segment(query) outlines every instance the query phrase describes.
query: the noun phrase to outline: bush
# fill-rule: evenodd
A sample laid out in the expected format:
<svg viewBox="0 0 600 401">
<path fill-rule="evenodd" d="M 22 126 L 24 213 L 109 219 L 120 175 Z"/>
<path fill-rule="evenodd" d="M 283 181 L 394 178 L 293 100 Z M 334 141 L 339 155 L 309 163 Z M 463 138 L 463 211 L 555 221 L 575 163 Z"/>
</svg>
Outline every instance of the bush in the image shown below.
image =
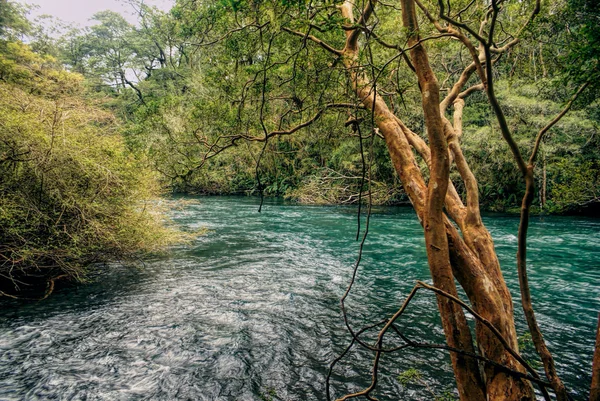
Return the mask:
<svg viewBox="0 0 600 401">
<path fill-rule="evenodd" d="M 1 294 L 50 290 L 56 278 L 85 279 L 87 267 L 96 262 L 135 257 L 140 252 L 157 251 L 176 238 L 175 232 L 163 226 L 152 199 L 160 192 L 154 175 L 126 150 L 115 117 L 85 98 L 81 76 L 48 68 L 43 58 L 32 53 L 24 44 L 14 44 L 5 48 L 0 57 L 2 76 L 0 83 L 0 290 Z"/>
</svg>

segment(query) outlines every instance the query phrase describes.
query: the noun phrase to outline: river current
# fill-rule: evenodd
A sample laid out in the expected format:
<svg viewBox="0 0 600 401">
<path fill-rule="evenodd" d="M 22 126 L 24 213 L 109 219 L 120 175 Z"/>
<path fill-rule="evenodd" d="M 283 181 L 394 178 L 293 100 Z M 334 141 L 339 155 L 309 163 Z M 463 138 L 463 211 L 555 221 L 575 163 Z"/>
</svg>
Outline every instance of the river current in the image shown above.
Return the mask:
<svg viewBox="0 0 600 401">
<path fill-rule="evenodd" d="M 252 198 L 210 197 L 190 199 L 172 210 L 173 220 L 185 230 L 208 229 L 191 244 L 176 247 L 169 255 L 146 261 L 143 268 L 108 266 L 101 269 L 88 284 L 59 289 L 43 303 L 0 300 L 0 400 L 324 400 L 328 366 L 350 341 L 338 305 L 349 281 L 358 252 L 356 207 L 302 207 L 269 200 L 258 214 L 258 200 Z M 529 271 L 534 305 L 541 328 L 556 358 L 558 370 L 576 400 L 586 400 L 591 379 L 591 364 L 600 300 L 600 220 L 569 217 L 535 217 L 530 228 Z M 357 328 L 395 313 L 418 279 L 430 282 L 421 228 L 411 208 L 376 207 L 373 212 L 357 281 L 347 302 L 350 325 Z M 382 400 L 433 400 L 435 396 L 450 399 L 454 391 L 448 354 L 437 350 L 409 349 L 383 357 L 377 396 Z M 515 302 L 518 332 L 526 332 L 519 303 L 515 259 L 518 219 L 513 216 L 488 215 L 484 219 L 495 240 L 498 253 Z M 414 340 L 443 343 L 443 335 L 433 296 L 423 291 L 412 303 L 398 326 Z M 369 385 L 372 353 L 354 349 L 335 367 L 332 377 L 332 397 Z M 527 358 L 535 359 L 525 340 Z"/>
</svg>

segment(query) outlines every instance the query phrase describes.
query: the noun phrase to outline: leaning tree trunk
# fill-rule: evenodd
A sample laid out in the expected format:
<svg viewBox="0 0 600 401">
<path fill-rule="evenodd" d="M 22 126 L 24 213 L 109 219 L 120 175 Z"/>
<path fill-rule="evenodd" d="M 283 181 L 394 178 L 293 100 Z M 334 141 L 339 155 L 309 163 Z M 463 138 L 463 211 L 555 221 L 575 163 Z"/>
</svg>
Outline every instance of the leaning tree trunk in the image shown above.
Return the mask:
<svg viewBox="0 0 600 401">
<path fill-rule="evenodd" d="M 515 330 L 511 297 L 502 275 L 491 236 L 481 221 L 476 193 L 477 183 L 462 155 L 453 126 L 442 116 L 437 80 L 429 64 L 426 51 L 420 43 L 414 0 L 401 0 L 404 26 L 410 34 L 409 40 L 410 54 L 419 82 L 429 145 L 413 133 L 391 111 L 358 67 L 359 50 L 357 30 L 348 30 L 346 43 L 342 57 L 357 95 L 365 107 L 374 113 L 374 120 L 387 145 L 393 164 L 424 228 L 429 266 L 435 286 L 454 296 L 457 292 L 454 279 L 456 278 L 464 289 L 476 312 L 492 323 L 513 350 L 517 350 L 517 338 Z M 461 401 L 488 400 L 507 400 L 522 401 L 534 399 L 531 384 L 487 364 L 483 376 L 475 360 L 453 352 L 452 362 Z M 438 305 L 448 346 L 474 353 L 471 333 L 462 309 L 454 303 L 442 297 L 438 297 Z M 517 371 L 525 372 L 523 368 L 490 330 L 478 323 L 476 331 L 477 344 L 483 356 Z M 449 167 L 451 153 L 467 186 L 468 196 L 466 208 L 449 181 Z M 427 161 L 430 169 L 430 178 L 427 185 L 414 158 L 413 147 Z M 352 4 L 347 0 L 341 8 L 343 16 L 353 24 Z M 360 22 L 364 23 L 372 11 L 372 2 L 363 12 Z M 462 232 L 462 237 L 448 217 L 452 218 Z"/>
</svg>

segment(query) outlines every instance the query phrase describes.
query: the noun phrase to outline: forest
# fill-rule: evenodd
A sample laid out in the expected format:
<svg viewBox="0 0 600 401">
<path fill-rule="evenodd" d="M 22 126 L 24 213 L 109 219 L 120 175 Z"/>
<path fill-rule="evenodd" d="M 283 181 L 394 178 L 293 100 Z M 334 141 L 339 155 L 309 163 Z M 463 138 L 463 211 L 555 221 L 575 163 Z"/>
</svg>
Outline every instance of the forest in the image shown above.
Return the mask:
<svg viewBox="0 0 600 401">
<path fill-rule="evenodd" d="M 357 205 L 360 252 L 366 239 L 371 208 L 380 205 L 412 206 L 424 230 L 425 247 L 432 283 L 418 282 L 400 310 L 380 323 L 361 330 L 349 328 L 353 344 L 373 352 L 372 382 L 366 389 L 340 397 L 375 399 L 378 363 L 385 352 L 384 336 L 397 336 L 413 347 L 394 324 L 417 291 L 435 293 L 460 400 L 534 400 L 533 384 L 543 399 L 570 400 L 534 314 L 527 274 L 528 225 L 531 215 L 580 215 L 597 218 L 600 207 L 600 5 L 595 0 L 415 0 L 385 1 L 227 0 L 177 0 L 168 13 L 137 0 L 125 1 L 136 14 L 136 25 L 111 10 L 94 14 L 92 26 L 83 28 L 46 16 L 30 19 L 31 6 L 8 0 L 0 0 L 0 297 L 40 299 L 50 296 L 57 282 L 82 282 L 102 263 L 132 263 L 189 241 L 193 234 L 181 232 L 169 219 L 165 198 L 183 195 L 250 195 L 263 199 L 282 198 L 298 204 Z M 493 240 L 481 217 L 491 211 L 519 216 L 517 263 L 521 304 L 532 341 L 543 366 L 544 379 L 519 355 L 511 294 L 505 282 Z M 591 400 L 600 400 L 600 356 L 594 365 Z M 359 336 L 370 329 L 378 333 L 371 345 Z M 347 324 L 344 302 L 352 283 L 340 303 Z"/>
</svg>

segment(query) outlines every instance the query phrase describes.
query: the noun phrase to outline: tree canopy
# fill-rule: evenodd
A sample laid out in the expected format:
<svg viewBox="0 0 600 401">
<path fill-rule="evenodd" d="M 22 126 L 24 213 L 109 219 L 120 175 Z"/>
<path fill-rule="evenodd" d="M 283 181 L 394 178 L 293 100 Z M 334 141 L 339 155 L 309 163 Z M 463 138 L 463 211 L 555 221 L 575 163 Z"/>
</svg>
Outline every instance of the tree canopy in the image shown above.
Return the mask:
<svg viewBox="0 0 600 401">
<path fill-rule="evenodd" d="M 339 59 L 332 50 L 342 47 L 344 21 L 334 3 L 226 2 L 202 3 L 178 2 L 168 14 L 139 2 L 131 2 L 139 14 L 139 26 L 134 26 L 109 11 L 95 15 L 98 24 L 83 32 L 73 32 L 58 41 L 66 67 L 82 73 L 100 90 L 116 96 L 117 111 L 126 121 L 126 141 L 133 150 L 151 155 L 153 167 L 175 191 L 206 193 L 264 192 L 312 202 L 357 202 L 362 188 L 362 158 L 353 120 L 369 122 L 369 112 L 351 100 L 352 91 Z M 580 191 L 582 178 L 598 175 L 596 84 L 598 44 L 594 24 L 598 16 L 593 2 L 564 1 L 542 8 L 541 14 L 520 34 L 518 46 L 509 46 L 495 62 L 497 96 L 507 105 L 504 114 L 520 147 L 532 147 L 531 136 L 565 105 L 583 82 L 590 83 L 568 116 L 559 122 L 541 143 L 541 169 L 536 169 L 537 199 L 535 209 L 552 212 L 583 210 L 597 203 L 598 183 L 594 179 L 589 191 Z M 518 180 L 486 97 L 474 90 L 464 111 L 463 149 L 479 179 L 482 206 L 492 210 L 515 210 L 524 191 Z M 423 130 L 423 119 L 418 108 L 419 92 L 402 49 L 406 41 L 405 32 L 397 27 L 401 12 L 382 5 L 369 32 L 363 34 L 368 53 L 361 53 L 361 63 L 370 70 L 385 101 L 411 125 Z M 445 93 L 450 90 L 470 56 L 466 47 L 430 26 L 422 28 L 429 51 Z M 407 202 L 381 141 L 374 141 L 371 182 L 377 203 Z M 505 41 L 518 30 L 528 7 L 524 2 L 504 3 L 502 26 Z M 466 23 L 481 17 L 484 10 L 481 6 L 477 12 L 460 14 Z M 572 163 L 572 169 L 558 168 L 564 163 Z M 455 10 L 468 5 L 455 4 Z M 456 188 L 464 195 L 460 182 Z"/>
</svg>

